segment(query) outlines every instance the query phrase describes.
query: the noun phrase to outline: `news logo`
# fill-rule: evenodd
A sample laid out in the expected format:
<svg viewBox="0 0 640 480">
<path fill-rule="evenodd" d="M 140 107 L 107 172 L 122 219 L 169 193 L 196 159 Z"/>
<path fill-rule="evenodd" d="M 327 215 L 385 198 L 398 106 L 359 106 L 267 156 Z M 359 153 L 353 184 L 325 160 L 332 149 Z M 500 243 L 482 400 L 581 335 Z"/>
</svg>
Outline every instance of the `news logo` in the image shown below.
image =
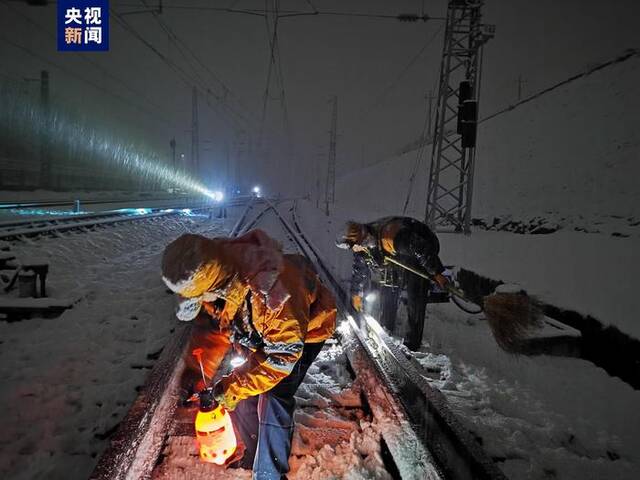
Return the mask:
<svg viewBox="0 0 640 480">
<path fill-rule="evenodd" d="M 109 23 L 108 0 L 58 0 L 57 9 L 58 51 L 109 51 Z"/>
</svg>

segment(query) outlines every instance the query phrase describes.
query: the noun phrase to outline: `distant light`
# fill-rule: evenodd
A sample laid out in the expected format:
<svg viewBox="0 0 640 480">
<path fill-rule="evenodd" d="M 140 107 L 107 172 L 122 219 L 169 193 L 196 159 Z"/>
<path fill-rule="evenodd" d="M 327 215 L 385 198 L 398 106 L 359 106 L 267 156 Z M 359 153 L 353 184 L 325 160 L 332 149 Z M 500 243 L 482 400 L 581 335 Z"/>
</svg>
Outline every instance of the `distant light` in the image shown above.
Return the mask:
<svg viewBox="0 0 640 480">
<path fill-rule="evenodd" d="M 224 193 L 220 191 L 215 191 L 213 195 L 213 199 L 218 202 L 219 202 L 223 201 L 224 197 Z"/>
<path fill-rule="evenodd" d="M 135 208 L 135 213 L 139 215 L 143 215 L 151 213 L 151 209 L 141 208 L 137 208 L 136 210 Z"/>
<path fill-rule="evenodd" d="M 260 191 L 261 191 L 259 186 L 254 186 L 252 190 L 254 194 L 258 197 L 260 197 Z"/>
<path fill-rule="evenodd" d="M 377 298 L 377 297 L 376 293 L 372 292 L 369 292 L 365 297 L 365 301 L 369 303 L 370 303 L 374 302 Z"/>
<path fill-rule="evenodd" d="M 192 213 L 192 210 L 187 208 L 188 209 L 182 209 L 180 210 L 182 214 L 189 215 L 193 214 Z"/>
<path fill-rule="evenodd" d="M 245 358 L 240 356 L 235 356 L 237 357 L 233 357 L 230 361 L 230 365 L 234 368 L 236 368 L 240 366 L 245 363 L 246 359 Z"/>
</svg>

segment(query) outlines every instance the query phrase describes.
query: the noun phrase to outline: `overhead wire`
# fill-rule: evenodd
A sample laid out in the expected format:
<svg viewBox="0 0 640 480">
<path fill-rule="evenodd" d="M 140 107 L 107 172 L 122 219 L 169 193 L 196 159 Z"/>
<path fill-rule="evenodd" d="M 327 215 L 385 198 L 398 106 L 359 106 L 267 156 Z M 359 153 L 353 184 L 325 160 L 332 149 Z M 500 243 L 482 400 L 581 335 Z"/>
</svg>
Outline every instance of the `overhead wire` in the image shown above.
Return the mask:
<svg viewBox="0 0 640 480">
<path fill-rule="evenodd" d="M 149 10 L 160 27 L 167 35 L 169 39 L 182 54 L 184 59 L 188 62 L 195 76 L 199 77 L 200 81 L 206 86 L 203 93 L 213 96 L 219 103 L 219 107 L 228 115 L 235 116 L 238 121 L 249 123 L 249 121 L 245 115 L 237 111 L 227 104 L 226 100 L 227 96 L 233 97 L 242 109 L 247 110 L 239 98 L 219 77 L 211 68 L 211 67 L 201 60 L 199 56 L 179 37 L 166 21 L 162 19 L 157 11 Z M 205 70 L 222 90 L 222 95 L 208 87 L 208 82 L 204 77 L 199 74 L 197 66 Z M 149 7 L 146 0 L 140 0 L 144 6 Z M 190 63 L 188 57 L 190 57 L 197 65 Z"/>
<path fill-rule="evenodd" d="M 207 89 L 206 84 L 203 88 L 202 78 L 195 78 L 193 74 L 190 74 L 164 54 L 138 32 L 118 13 L 112 10 L 112 16 L 116 21 L 124 30 L 137 39 L 147 48 L 153 52 L 168 68 L 174 72 L 187 88 L 191 89 L 195 86 L 206 93 Z M 207 105 L 215 111 L 215 109 L 207 99 Z M 234 127 L 238 127 L 238 124 L 234 124 Z"/>
<path fill-rule="evenodd" d="M 83 55 L 77 55 L 79 59 L 84 62 L 99 70 L 101 74 L 113 80 L 135 96 L 135 98 L 142 100 L 157 113 L 148 112 L 146 108 L 137 106 L 137 102 L 119 97 L 115 97 L 125 102 L 128 107 L 134 106 L 145 113 L 150 116 L 156 121 L 173 128 L 173 125 L 164 119 L 166 113 L 158 106 L 146 98 L 145 94 L 129 85 L 122 79 L 115 75 L 92 59 Z M 5 0 L 3 3 L 15 14 L 20 17 L 26 22 L 37 28 L 41 32 L 51 38 L 55 39 L 55 35 L 48 29 L 11 5 Z"/>
<path fill-rule="evenodd" d="M 0 40 L 49 65 L 63 72 L 69 76 L 89 85 L 94 88 L 128 105 L 133 105 L 130 100 L 98 84 L 78 75 L 73 71 L 64 66 L 50 60 L 26 47 L 11 40 L 0 33 Z M 142 112 L 155 118 L 157 115 L 136 104 L 135 107 Z"/>
<path fill-rule="evenodd" d="M 427 140 L 427 131 L 429 118 L 432 112 L 425 108 L 426 113 L 420 138 L 420 143 L 419 147 L 416 151 L 416 156 L 414 160 L 414 164 L 409 179 L 409 185 L 403 206 L 402 215 L 406 214 L 412 194 L 414 182 L 423 157 L 425 148 L 428 143 Z"/>
<path fill-rule="evenodd" d="M 444 27 L 444 23 L 429 37 L 428 37 L 426 41 L 403 68 L 401 69 L 399 73 L 390 84 L 385 87 L 376 97 L 376 99 L 370 107 L 363 111 L 361 117 L 365 115 L 380 106 L 385 98 L 393 91 L 411 68 L 420 58 L 426 50 L 438 36 Z"/>
</svg>

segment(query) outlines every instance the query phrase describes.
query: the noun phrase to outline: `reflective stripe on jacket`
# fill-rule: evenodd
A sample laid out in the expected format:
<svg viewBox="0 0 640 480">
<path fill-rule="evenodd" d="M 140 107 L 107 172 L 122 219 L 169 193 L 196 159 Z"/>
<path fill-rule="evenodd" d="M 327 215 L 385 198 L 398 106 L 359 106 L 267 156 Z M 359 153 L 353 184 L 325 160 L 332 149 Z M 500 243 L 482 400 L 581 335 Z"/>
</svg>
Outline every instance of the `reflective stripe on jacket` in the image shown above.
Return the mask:
<svg viewBox="0 0 640 480">
<path fill-rule="evenodd" d="M 300 357 L 305 343 L 319 343 L 331 337 L 335 329 L 336 312 L 335 299 L 331 293 L 319 280 L 316 273 L 305 258 L 296 255 L 283 255 L 283 268 L 279 274 L 277 282 L 282 290 L 287 292 L 287 299 L 276 309 L 271 309 L 264 293 L 251 290 L 250 301 L 252 327 L 260 337 L 261 345 L 253 351 L 245 363 L 223 379 L 225 401 L 233 405 L 241 400 L 267 391 L 292 372 L 294 365 Z M 238 337 L 233 340 L 242 343 Z"/>
</svg>

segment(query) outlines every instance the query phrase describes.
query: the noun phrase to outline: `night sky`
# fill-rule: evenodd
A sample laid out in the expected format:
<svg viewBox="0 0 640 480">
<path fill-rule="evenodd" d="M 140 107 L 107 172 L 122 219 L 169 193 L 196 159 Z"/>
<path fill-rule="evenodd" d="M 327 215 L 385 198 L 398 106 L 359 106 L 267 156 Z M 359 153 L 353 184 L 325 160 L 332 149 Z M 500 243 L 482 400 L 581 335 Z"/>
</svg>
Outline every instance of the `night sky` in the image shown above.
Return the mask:
<svg viewBox="0 0 640 480">
<path fill-rule="evenodd" d="M 199 9 L 191 7 L 226 7 L 261 10 L 265 2 L 248 0 L 230 1 L 166 1 L 160 18 L 208 69 L 185 59 L 151 12 L 121 16 L 142 37 L 189 78 L 184 79 L 112 17 L 109 53 L 72 53 L 55 51 L 56 6 L 34 7 L 18 1 L 0 1 L 0 80 L 18 82 L 30 98 L 37 99 L 39 85 L 22 79 L 38 77 L 40 69 L 50 70 L 52 100 L 78 112 L 101 129 L 116 128 L 157 151 L 160 156 L 170 157 L 169 139 L 176 137 L 178 154 L 184 153 L 188 162 L 191 150 L 191 89 L 196 80 L 201 90 L 210 88 L 215 94 L 199 101 L 201 163 L 212 181 L 220 180 L 228 152 L 233 175 L 241 174 L 246 183 L 260 182 L 272 190 L 297 194 L 309 191 L 318 168 L 324 173 L 328 144 L 331 95 L 338 95 L 338 175 L 385 159 L 419 137 L 424 122 L 428 91 L 436 92 L 443 33 L 443 20 L 407 23 L 388 18 L 329 15 L 280 18 L 278 26 L 279 48 L 293 149 L 292 160 L 287 159 L 282 113 L 278 91 L 274 91 L 268 103 L 263 149 L 249 158 L 238 153 L 248 135 L 255 144 L 259 135 L 264 90 L 270 51 L 265 19 L 260 16 Z M 637 21 L 640 16 L 640 4 L 634 0 L 599 1 L 563 0 L 559 1 L 489 0 L 484 9 L 484 22 L 496 25 L 496 37 L 486 45 L 480 105 L 481 117 L 517 101 L 519 76 L 524 97 L 638 44 Z M 384 14 L 425 13 L 433 17 L 444 17 L 446 1 L 298 1 L 280 1 L 280 10 L 312 11 L 312 5 L 320 11 Z M 111 10 L 119 15 L 144 9 L 143 1 L 111 1 Z M 213 95 L 223 96 L 221 84 L 212 78 L 212 71 L 229 89 L 223 108 Z M 231 121 L 224 108 L 239 110 L 248 122 Z M 8 42 L 23 46 L 30 54 Z"/>
</svg>

